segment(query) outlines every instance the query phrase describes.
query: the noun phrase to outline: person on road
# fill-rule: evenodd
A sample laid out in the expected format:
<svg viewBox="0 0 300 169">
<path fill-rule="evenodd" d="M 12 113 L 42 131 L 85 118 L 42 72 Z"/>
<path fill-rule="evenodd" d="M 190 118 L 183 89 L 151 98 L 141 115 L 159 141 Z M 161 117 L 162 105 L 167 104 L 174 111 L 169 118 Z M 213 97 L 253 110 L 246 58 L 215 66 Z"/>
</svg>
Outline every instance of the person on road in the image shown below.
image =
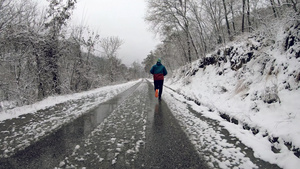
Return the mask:
<svg viewBox="0 0 300 169">
<path fill-rule="evenodd" d="M 151 74 L 153 74 L 154 82 L 154 84 L 155 96 L 158 97 L 159 100 L 161 100 L 161 97 L 163 89 L 164 76 L 168 75 L 167 74 L 167 71 L 164 65 L 161 64 L 161 59 L 158 59 L 156 64 L 152 66 L 152 67 L 150 71 Z"/>
</svg>

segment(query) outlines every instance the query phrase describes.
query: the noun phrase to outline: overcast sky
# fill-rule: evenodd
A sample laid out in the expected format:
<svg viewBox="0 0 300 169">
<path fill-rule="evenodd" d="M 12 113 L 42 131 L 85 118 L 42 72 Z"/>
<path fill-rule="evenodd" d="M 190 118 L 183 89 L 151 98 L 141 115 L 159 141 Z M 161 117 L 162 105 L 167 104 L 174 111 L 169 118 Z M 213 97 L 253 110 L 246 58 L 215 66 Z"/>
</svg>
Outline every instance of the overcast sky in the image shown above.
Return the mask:
<svg viewBox="0 0 300 169">
<path fill-rule="evenodd" d="M 146 0 L 78 0 L 77 4 L 72 17 L 72 24 L 82 24 L 89 27 L 89 28 L 98 33 L 102 37 L 117 36 L 124 41 L 124 43 L 118 53 L 118 58 L 122 59 L 122 62 L 127 65 L 131 65 L 135 61 L 142 62 L 143 60 L 155 47 L 159 42 L 158 38 L 154 38 L 154 33 L 149 30 L 149 25 L 144 21 L 144 17 L 147 9 L 147 5 Z M 41 2 L 40 0 L 37 2 Z"/>
</svg>

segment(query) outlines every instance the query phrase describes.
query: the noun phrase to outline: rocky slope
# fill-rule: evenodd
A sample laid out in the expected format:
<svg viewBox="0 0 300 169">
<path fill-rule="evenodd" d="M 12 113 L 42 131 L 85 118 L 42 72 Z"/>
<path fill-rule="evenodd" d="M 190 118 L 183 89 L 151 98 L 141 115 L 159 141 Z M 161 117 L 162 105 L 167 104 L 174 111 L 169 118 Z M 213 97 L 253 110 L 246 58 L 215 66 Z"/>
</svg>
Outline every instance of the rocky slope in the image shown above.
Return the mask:
<svg viewBox="0 0 300 169">
<path fill-rule="evenodd" d="M 295 156 L 300 157 L 300 130 L 298 126 L 300 122 L 300 106 L 299 102 L 300 98 L 300 28 L 299 15 L 295 18 L 291 18 L 275 22 L 253 33 L 238 37 L 233 41 L 220 47 L 219 49 L 192 63 L 191 65 L 180 68 L 170 77 L 166 80 L 166 84 L 174 90 L 199 104 L 205 105 L 228 121 L 238 125 L 242 125 L 245 130 L 252 130 L 253 134 L 259 134 L 268 139 L 273 145 L 271 149 L 275 152 L 279 152 L 284 149 L 288 149 L 293 152 Z"/>
</svg>

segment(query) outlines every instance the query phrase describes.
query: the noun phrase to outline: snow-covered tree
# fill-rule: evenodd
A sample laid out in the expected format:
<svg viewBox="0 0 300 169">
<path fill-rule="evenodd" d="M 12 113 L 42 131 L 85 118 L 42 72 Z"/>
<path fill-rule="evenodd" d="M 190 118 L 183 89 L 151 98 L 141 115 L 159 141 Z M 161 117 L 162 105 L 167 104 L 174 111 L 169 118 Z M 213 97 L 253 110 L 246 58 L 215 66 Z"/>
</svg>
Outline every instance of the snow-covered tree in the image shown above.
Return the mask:
<svg viewBox="0 0 300 169">
<path fill-rule="evenodd" d="M 113 82 L 117 80 L 116 78 L 116 74 L 119 74 L 118 69 L 121 64 L 120 60 L 117 57 L 117 51 L 120 49 L 121 45 L 125 42 L 118 37 L 108 37 L 102 39 L 100 44 L 103 51 L 104 56 L 108 58 L 109 59 L 108 72 L 110 81 Z"/>
</svg>

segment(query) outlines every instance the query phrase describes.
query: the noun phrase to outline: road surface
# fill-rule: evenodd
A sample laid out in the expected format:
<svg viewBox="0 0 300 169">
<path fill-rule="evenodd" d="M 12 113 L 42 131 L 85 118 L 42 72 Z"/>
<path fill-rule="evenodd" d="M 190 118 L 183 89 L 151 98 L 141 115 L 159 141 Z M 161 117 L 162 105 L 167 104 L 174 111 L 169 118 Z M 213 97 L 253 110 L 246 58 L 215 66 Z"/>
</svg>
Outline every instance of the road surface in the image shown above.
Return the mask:
<svg viewBox="0 0 300 169">
<path fill-rule="evenodd" d="M 130 169 L 139 168 L 206 168 L 225 168 L 229 166 L 233 167 L 254 166 L 253 168 L 279 168 L 275 165 L 272 165 L 253 156 L 253 151 L 241 143 L 227 131 L 215 121 L 204 117 L 200 114 L 192 109 L 187 103 L 183 103 L 175 99 L 172 103 L 186 105 L 184 109 L 195 115 L 191 118 L 196 118 L 206 124 L 198 127 L 204 130 L 193 129 L 193 125 L 188 128 L 183 129 L 184 125 L 178 123 L 186 122 L 192 124 L 191 119 L 183 116 L 180 110 L 176 110 L 178 117 L 183 117 L 180 121 L 174 117 L 174 106 L 171 112 L 164 99 L 160 103 L 154 96 L 153 86 L 148 81 L 144 81 L 135 85 L 129 89 L 110 100 L 101 104 L 93 110 L 66 124 L 61 128 L 37 141 L 26 148 L 7 158 L 0 158 L 0 169 L 9 168 L 31 168 L 43 168 L 47 169 L 60 168 L 126 168 Z M 15 126 L 21 126 L 31 119 L 32 114 L 27 117 L 5 121 L 0 127 L 0 129 L 5 130 L 12 124 Z M 196 136 L 204 141 L 200 147 L 196 144 L 192 144 L 194 136 L 188 136 L 188 131 L 203 132 Z M 67 105 L 60 104 L 57 108 L 48 110 L 45 113 L 51 114 L 51 110 L 59 110 Z M 12 143 L 19 138 L 18 137 L 4 137 L 13 139 L 6 141 Z M 222 165 L 221 161 L 228 163 L 227 166 Z M 13 135 L 18 132 L 15 128 Z M 232 152 L 231 156 L 225 152 Z M 81 100 L 77 105 L 85 101 Z M 225 144 L 224 148 L 220 143 Z M 0 140 L 4 140 L 1 135 Z M 227 149 L 230 151 L 221 151 Z"/>
<path fill-rule="evenodd" d="M 9 158 L 1 159 L 0 168 L 66 168 L 70 167 L 79 168 L 85 167 L 90 168 L 207 168 L 204 162 L 195 150 L 171 113 L 164 101 L 159 102 L 155 97 L 152 85 L 148 82 L 144 82 L 133 87 L 109 101 L 102 104 L 92 111 L 71 122 L 52 134 L 46 137 Z"/>
</svg>

